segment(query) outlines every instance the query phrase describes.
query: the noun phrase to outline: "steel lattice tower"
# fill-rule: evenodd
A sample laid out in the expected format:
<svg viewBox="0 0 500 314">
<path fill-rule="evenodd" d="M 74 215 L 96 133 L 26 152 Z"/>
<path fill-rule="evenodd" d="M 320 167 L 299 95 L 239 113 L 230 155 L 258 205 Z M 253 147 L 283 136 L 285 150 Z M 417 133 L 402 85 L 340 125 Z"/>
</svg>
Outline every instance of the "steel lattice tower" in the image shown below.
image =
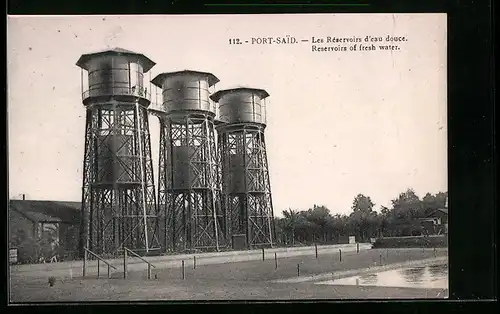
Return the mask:
<svg viewBox="0 0 500 314">
<path fill-rule="evenodd" d="M 163 73 L 154 78 L 152 84 L 162 88 L 163 104 L 155 113 L 159 118 L 160 125 L 159 183 L 158 196 L 160 211 L 165 220 L 164 243 L 168 251 L 218 250 L 224 242 L 223 232 L 224 218 L 221 208 L 221 196 L 218 166 L 218 157 L 214 124 L 215 108 L 209 97 L 211 87 L 219 81 L 212 73 L 185 70 L 179 72 Z"/>
<path fill-rule="evenodd" d="M 223 204 L 227 214 L 226 238 L 233 237 L 237 235 L 245 235 L 247 248 L 266 247 L 273 246 L 274 230 L 274 219 L 264 132 L 266 126 L 265 111 L 265 100 L 269 95 L 265 90 L 249 88 L 238 88 L 219 91 L 212 95 L 211 99 L 218 103 L 220 119 L 223 123 L 217 127 L 219 149 L 221 153 L 222 181 Z"/>
<path fill-rule="evenodd" d="M 82 97 L 86 112 L 85 144 L 82 197 L 82 218 L 80 248 L 83 255 L 83 246 L 98 254 L 115 255 L 122 246 L 141 253 L 146 253 L 159 249 L 157 208 L 155 196 L 147 109 L 150 104 L 149 94 L 143 83 L 143 75 L 156 64 L 145 56 L 128 50 L 117 48 L 96 53 L 82 55 L 76 64 L 82 69 Z M 88 78 L 84 78 L 84 72 Z M 83 86 L 88 85 L 88 89 Z"/>
</svg>

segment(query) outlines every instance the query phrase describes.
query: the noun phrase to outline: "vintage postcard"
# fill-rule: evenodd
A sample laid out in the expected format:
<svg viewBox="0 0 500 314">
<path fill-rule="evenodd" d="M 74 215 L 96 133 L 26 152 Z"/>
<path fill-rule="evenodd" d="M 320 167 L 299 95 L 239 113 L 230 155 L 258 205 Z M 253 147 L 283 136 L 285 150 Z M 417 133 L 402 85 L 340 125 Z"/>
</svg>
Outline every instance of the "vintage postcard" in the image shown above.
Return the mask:
<svg viewBox="0 0 500 314">
<path fill-rule="evenodd" d="M 181 300 L 256 300 L 448 298 L 447 44 L 446 14 L 241 14 L 235 15 L 11 16 L 7 17 L 8 139 L 10 303 L 43 302 Z"/>
</svg>

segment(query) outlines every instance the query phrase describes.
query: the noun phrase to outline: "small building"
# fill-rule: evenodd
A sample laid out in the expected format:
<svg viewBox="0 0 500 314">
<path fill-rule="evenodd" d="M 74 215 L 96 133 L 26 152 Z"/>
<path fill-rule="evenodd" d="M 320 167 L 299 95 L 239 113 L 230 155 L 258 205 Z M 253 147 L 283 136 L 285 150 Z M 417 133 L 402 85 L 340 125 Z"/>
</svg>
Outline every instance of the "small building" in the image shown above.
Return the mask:
<svg viewBox="0 0 500 314">
<path fill-rule="evenodd" d="M 448 222 L 448 209 L 446 208 L 438 208 L 430 213 L 428 216 L 429 217 L 435 218 L 437 220 L 438 224 L 447 224 Z"/>
<path fill-rule="evenodd" d="M 24 200 L 10 200 L 9 205 L 9 248 L 13 249 L 17 249 L 18 261 L 22 263 L 37 262 L 43 260 L 47 261 L 55 257 L 58 260 L 65 259 L 69 259 L 77 256 L 80 223 L 81 203 L 77 202 L 44 201 Z"/>
<path fill-rule="evenodd" d="M 447 234 L 448 228 L 448 208 L 439 208 L 432 211 L 424 218 L 420 220 L 422 225 L 428 234 Z"/>
</svg>

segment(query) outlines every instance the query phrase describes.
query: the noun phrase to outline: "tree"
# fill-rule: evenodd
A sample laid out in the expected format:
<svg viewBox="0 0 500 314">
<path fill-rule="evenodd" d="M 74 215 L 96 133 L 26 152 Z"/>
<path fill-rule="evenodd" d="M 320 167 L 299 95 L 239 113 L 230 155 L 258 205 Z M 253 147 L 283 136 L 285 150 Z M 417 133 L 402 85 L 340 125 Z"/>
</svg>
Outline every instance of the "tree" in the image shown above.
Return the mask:
<svg viewBox="0 0 500 314">
<path fill-rule="evenodd" d="M 445 208 L 446 206 L 446 200 L 448 196 L 448 193 L 438 192 L 437 194 L 433 195 L 429 193 L 426 194 L 422 199 L 422 205 L 426 216 L 432 212 L 439 208 Z"/>
<path fill-rule="evenodd" d="M 286 241 L 285 236 L 286 238 L 286 234 L 284 228 L 285 224 L 284 226 L 285 219 L 283 218 L 274 217 L 274 226 L 275 230 L 276 238 L 274 241 L 277 243 L 285 243 Z"/>
<path fill-rule="evenodd" d="M 345 215 L 341 215 L 337 214 L 333 216 L 330 216 L 327 222 L 327 228 L 330 234 L 331 234 L 331 238 L 335 238 L 337 242 L 339 241 L 340 237 L 340 236 L 349 234 L 349 219 L 350 218 Z"/>
<path fill-rule="evenodd" d="M 440 192 L 434 195 L 428 192 L 421 200 L 412 189 L 407 189 L 391 201 L 391 208 L 380 206 L 379 214 L 374 210 L 375 206 L 370 197 L 360 194 L 356 195 L 351 206 L 352 211 L 349 216 L 336 214 L 332 216 L 329 209 L 324 206 L 313 205 L 313 207 L 302 211 L 291 209 L 283 211 L 283 218 L 277 219 L 275 224 L 277 230 L 282 236 L 284 244 L 291 241 L 294 246 L 296 241 L 315 242 L 319 240 L 325 242 L 335 239 L 339 240 L 340 236 L 355 235 L 361 240 L 365 241 L 372 237 L 382 236 L 392 236 L 415 235 L 420 234 L 421 227 L 419 218 L 425 217 L 433 210 L 445 207 L 448 192 Z"/>
<path fill-rule="evenodd" d="M 393 209 L 397 217 L 400 219 L 410 220 L 414 218 L 423 216 L 422 208 L 423 208 L 421 201 L 414 191 L 414 190 L 409 188 L 404 192 L 399 194 L 398 198 L 392 200 Z"/>
<path fill-rule="evenodd" d="M 379 219 L 380 229 L 380 236 L 391 236 L 392 234 L 392 230 L 391 226 L 392 226 L 393 214 L 392 210 L 384 206 L 381 206 L 380 211 Z"/>
<path fill-rule="evenodd" d="M 304 242 L 313 241 L 314 228 L 316 227 L 314 223 L 312 223 L 307 219 L 308 213 L 307 211 L 300 211 L 297 216 L 297 218 L 295 226 L 295 233 L 297 237 L 297 238 L 300 242 Z"/>
<path fill-rule="evenodd" d="M 362 194 L 358 194 L 354 199 L 352 207 L 351 207 L 353 211 L 350 216 L 351 225 L 354 229 L 355 234 L 362 242 L 373 236 L 377 233 L 379 223 L 378 222 L 377 213 L 372 209 L 375 205 L 371 200 L 371 198 Z"/>
<path fill-rule="evenodd" d="M 404 192 L 399 194 L 399 196 L 391 201 L 393 207 L 392 212 L 392 227 L 398 230 L 397 235 L 402 236 L 417 235 L 421 233 L 421 227 L 418 218 L 422 218 L 425 217 L 425 209 L 422 202 L 413 190 L 409 188 Z"/>
<path fill-rule="evenodd" d="M 326 241 L 326 233 L 328 220 L 330 216 L 330 210 L 324 206 L 320 206 L 314 205 L 315 206 L 304 213 L 307 220 L 311 223 L 311 227 L 313 228 L 313 236 L 316 238 L 322 238 L 323 241 Z M 315 240 L 317 239 L 313 239 L 313 241 Z"/>
<path fill-rule="evenodd" d="M 284 219 L 283 227 L 284 231 L 288 234 L 292 241 L 292 245 L 296 244 L 295 243 L 295 232 L 297 224 L 298 216 L 298 212 L 289 208 L 289 209 L 282 212 Z"/>
<path fill-rule="evenodd" d="M 385 206 L 381 205 L 380 208 L 380 213 L 384 215 L 390 212 L 390 209 Z"/>
<path fill-rule="evenodd" d="M 351 208 L 354 212 L 358 211 L 367 212 L 367 213 L 372 212 L 373 208 L 375 205 L 371 200 L 371 198 L 363 195 L 364 194 L 358 194 L 355 198 L 353 202 L 353 204 Z"/>
</svg>

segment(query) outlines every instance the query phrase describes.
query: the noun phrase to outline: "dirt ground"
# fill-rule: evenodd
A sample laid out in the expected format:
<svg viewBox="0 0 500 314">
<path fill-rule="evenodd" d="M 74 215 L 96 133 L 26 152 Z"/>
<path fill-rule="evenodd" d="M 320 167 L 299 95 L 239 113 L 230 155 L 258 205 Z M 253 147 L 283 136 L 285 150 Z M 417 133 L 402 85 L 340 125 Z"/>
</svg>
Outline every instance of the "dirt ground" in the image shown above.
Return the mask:
<svg viewBox="0 0 500 314">
<path fill-rule="evenodd" d="M 163 268 L 159 264 L 152 272 L 152 279 L 148 281 L 146 267 L 142 270 L 128 272 L 127 279 L 123 279 L 122 269 L 113 272 L 110 279 L 97 279 L 95 275 L 84 278 L 58 278 L 54 287 L 49 287 L 47 276 L 42 273 L 37 277 L 26 277 L 11 271 L 10 294 L 11 302 L 98 301 L 165 300 L 245 300 L 336 299 L 359 299 L 374 298 L 378 299 L 397 298 L 446 298 L 449 291 L 440 289 L 392 288 L 382 287 L 350 286 L 334 286 L 316 285 L 312 282 L 292 283 L 275 283 L 271 280 L 297 277 L 297 264 L 300 269 L 300 276 L 308 276 L 322 273 L 346 271 L 384 265 L 447 256 L 447 250 L 419 249 L 372 249 L 367 251 L 342 253 L 342 262 L 338 254 L 320 254 L 317 259 L 314 254 L 306 256 L 300 256 L 277 259 L 277 270 L 273 256 L 263 261 L 251 261 L 216 264 L 199 265 L 194 269 L 192 264 L 185 267 L 183 280 L 181 264 L 176 268 Z"/>
</svg>

